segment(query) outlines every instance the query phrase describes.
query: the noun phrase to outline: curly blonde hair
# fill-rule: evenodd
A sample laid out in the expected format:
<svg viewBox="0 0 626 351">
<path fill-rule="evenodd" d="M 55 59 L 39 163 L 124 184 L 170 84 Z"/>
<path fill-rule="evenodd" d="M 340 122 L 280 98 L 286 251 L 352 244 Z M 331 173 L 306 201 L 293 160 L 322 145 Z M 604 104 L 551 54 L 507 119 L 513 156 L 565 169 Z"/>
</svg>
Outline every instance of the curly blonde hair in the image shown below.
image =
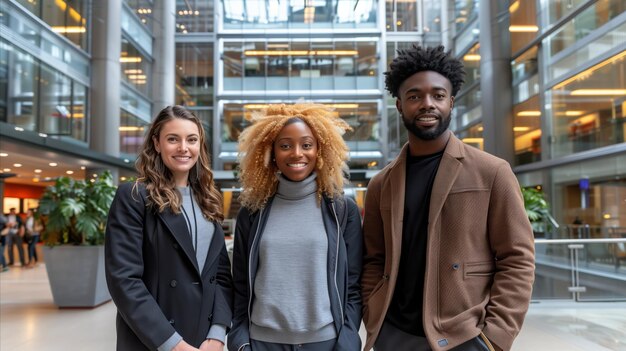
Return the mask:
<svg viewBox="0 0 626 351">
<path fill-rule="evenodd" d="M 139 182 L 145 184 L 148 195 L 149 204 L 155 206 L 161 213 L 168 207 L 176 214 L 181 213 L 182 196 L 177 189 L 172 172 L 166 167 L 155 147 L 153 137 L 158 139 L 164 125 L 168 122 L 177 119 L 192 121 L 198 128 L 199 134 L 200 153 L 196 163 L 189 172 L 189 177 L 188 181 L 197 202 L 205 218 L 211 221 L 221 222 L 224 218 L 222 211 L 222 195 L 215 185 L 213 174 L 210 168 L 210 158 L 206 146 L 206 136 L 201 122 L 193 113 L 181 106 L 176 105 L 163 108 L 153 122 L 149 131 L 146 136 L 135 165 L 139 176 L 133 188 L 138 191 L 137 186 Z"/>
<path fill-rule="evenodd" d="M 344 175 L 348 169 L 346 164 L 349 150 L 342 136 L 345 131 L 351 130 L 350 126 L 328 107 L 316 104 L 299 104 L 289 105 L 271 105 L 262 111 L 254 113 L 251 119 L 252 125 L 243 130 L 239 138 L 239 157 L 240 179 L 243 189 L 239 198 L 242 204 L 250 210 L 255 211 L 264 207 L 269 199 L 276 192 L 278 184 L 277 172 L 278 168 L 275 163 L 271 162 L 275 140 L 285 125 L 298 121 L 305 123 L 311 130 L 318 144 L 318 152 L 315 166 L 318 201 L 321 201 L 322 195 L 333 197 L 342 193 L 344 184 L 347 180 Z"/>
</svg>

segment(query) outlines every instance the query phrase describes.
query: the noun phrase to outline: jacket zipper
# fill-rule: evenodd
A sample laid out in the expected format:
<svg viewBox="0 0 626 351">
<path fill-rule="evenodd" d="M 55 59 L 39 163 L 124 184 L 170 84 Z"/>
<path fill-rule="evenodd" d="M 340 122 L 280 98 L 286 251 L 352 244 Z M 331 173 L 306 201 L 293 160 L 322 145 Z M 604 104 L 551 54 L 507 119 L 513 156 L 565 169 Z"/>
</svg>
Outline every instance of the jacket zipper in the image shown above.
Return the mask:
<svg viewBox="0 0 626 351">
<path fill-rule="evenodd" d="M 342 326 L 345 323 L 344 318 L 343 307 L 340 294 L 338 290 L 337 275 L 338 266 L 339 246 L 341 234 L 341 230 L 340 225 L 336 211 L 335 204 L 332 200 L 331 203 L 337 227 L 337 235 L 336 250 L 335 261 L 334 276 L 335 290 L 339 304 L 340 308 Z"/>
<path fill-rule="evenodd" d="M 248 326 L 250 331 L 251 325 L 251 307 L 253 291 L 252 290 L 252 257 L 256 241 L 257 241 L 259 230 L 261 226 L 262 217 L 263 213 L 263 209 L 261 209 L 258 216 L 259 222 L 256 229 L 255 234 L 249 255 L 249 265 L 248 269 L 249 273 L 248 272 L 249 278 L 249 290 L 248 313 Z"/>
</svg>

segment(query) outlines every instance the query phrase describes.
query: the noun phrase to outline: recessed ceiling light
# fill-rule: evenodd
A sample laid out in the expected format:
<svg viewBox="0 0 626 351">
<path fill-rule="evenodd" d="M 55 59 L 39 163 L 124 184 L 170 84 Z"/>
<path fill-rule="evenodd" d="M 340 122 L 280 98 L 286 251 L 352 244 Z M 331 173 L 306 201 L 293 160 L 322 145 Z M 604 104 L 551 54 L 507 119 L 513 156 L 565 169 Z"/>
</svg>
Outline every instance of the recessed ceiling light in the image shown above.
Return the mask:
<svg viewBox="0 0 626 351">
<path fill-rule="evenodd" d="M 48 164 L 50 165 L 48 166 L 55 167 L 59 164 L 52 162 Z"/>
<path fill-rule="evenodd" d="M 22 164 L 18 163 L 16 163 L 12 165 L 17 168 L 22 167 Z"/>
<path fill-rule="evenodd" d="M 0 153 L 0 157 L 6 157 L 9 155 L 6 153 Z"/>
<path fill-rule="evenodd" d="M 9 172 L 12 170 L 9 168 L 4 168 L 3 171 L 5 172 Z"/>
<path fill-rule="evenodd" d="M 34 172 L 37 173 L 42 173 L 42 170 L 40 169 L 35 169 Z"/>
<path fill-rule="evenodd" d="M 66 173 L 66 174 L 70 175 L 74 173 L 75 172 L 71 170 L 67 170 Z"/>
<path fill-rule="evenodd" d="M 91 175 L 95 178 L 99 175 L 97 174 L 95 174 L 95 173 Z"/>
<path fill-rule="evenodd" d="M 81 166 L 80 168 L 81 170 L 85 170 L 87 168 L 85 166 Z"/>
</svg>

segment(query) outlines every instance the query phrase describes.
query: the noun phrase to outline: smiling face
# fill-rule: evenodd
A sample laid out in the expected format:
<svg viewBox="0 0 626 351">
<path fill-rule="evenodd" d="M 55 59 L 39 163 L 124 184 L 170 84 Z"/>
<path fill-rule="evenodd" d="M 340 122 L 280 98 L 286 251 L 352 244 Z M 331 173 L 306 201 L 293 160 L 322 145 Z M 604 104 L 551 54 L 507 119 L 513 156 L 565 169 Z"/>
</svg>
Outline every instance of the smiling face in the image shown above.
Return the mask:
<svg viewBox="0 0 626 351">
<path fill-rule="evenodd" d="M 189 172 L 197 162 L 201 144 L 199 134 L 198 126 L 192 121 L 179 118 L 174 118 L 163 125 L 158 137 L 153 136 L 153 140 L 155 148 L 167 168 L 172 172 L 177 186 L 186 186 Z"/>
<path fill-rule="evenodd" d="M 433 71 L 422 71 L 413 75 L 405 80 L 400 87 L 399 92 L 399 97 L 396 102 L 397 107 L 402 116 L 403 121 L 406 127 L 413 136 L 422 140 L 434 140 L 440 137 L 447 130 L 451 120 L 451 111 L 453 107 L 454 98 L 451 94 L 452 87 L 450 81 L 442 75 Z"/>
<path fill-rule="evenodd" d="M 283 176 L 292 181 L 301 181 L 307 178 L 315 169 L 318 149 L 317 141 L 308 125 L 301 121 L 297 121 L 284 126 L 278 135 L 274 143 L 273 151 L 276 164 Z"/>
</svg>

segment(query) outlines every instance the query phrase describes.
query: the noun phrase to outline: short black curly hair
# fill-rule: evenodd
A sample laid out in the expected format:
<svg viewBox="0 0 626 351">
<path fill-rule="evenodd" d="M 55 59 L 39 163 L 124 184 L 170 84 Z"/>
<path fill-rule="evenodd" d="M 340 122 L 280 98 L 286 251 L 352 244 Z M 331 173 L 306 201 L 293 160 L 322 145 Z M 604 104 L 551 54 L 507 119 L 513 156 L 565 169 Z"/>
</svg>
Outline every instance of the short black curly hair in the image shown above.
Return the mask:
<svg viewBox="0 0 626 351">
<path fill-rule="evenodd" d="M 452 96 L 456 96 L 461 87 L 464 82 L 465 71 L 462 62 L 453 56 L 450 51 L 446 52 L 444 46 L 430 47 L 423 48 L 414 44 L 412 48 L 404 50 L 402 49 L 398 50 L 398 56 L 391 62 L 389 71 L 385 72 L 385 81 L 386 89 L 390 92 L 393 97 L 398 98 L 398 91 L 402 83 L 408 78 L 414 74 L 423 71 L 434 71 L 444 76 L 451 82 L 452 88 Z"/>
</svg>

